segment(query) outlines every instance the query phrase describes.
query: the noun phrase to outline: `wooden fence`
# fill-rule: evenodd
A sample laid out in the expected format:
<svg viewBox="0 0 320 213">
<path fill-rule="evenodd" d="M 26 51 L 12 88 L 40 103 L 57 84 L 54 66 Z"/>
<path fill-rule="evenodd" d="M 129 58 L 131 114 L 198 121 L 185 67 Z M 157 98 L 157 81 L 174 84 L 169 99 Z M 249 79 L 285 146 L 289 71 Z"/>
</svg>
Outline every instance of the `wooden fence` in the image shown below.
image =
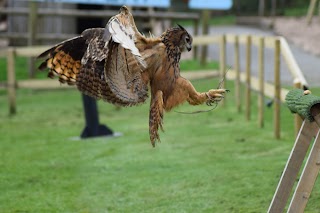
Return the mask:
<svg viewBox="0 0 320 213">
<path fill-rule="evenodd" d="M 296 88 L 300 88 L 308 86 L 307 82 L 295 59 L 285 38 L 277 36 L 236 35 L 228 34 L 218 36 L 199 36 L 194 39 L 194 45 L 198 45 L 202 46 L 215 44 L 219 46 L 220 51 L 219 55 L 220 65 L 220 77 L 224 76 L 226 72 L 226 43 L 233 44 L 234 48 L 234 57 L 235 59 L 233 69 L 229 70 L 227 75 L 227 79 L 235 80 L 235 91 L 236 105 L 239 112 L 241 109 L 241 98 L 245 98 L 245 115 L 247 120 L 251 120 L 251 91 L 253 90 L 258 92 L 258 104 L 259 108 L 258 113 L 258 121 L 259 127 L 263 127 L 264 123 L 264 97 L 266 96 L 274 100 L 274 135 L 276 139 L 280 138 L 280 103 L 285 101 L 285 97 L 289 90 L 281 87 L 280 76 L 280 66 L 281 56 L 283 58 L 293 79 L 292 85 Z M 269 83 L 264 80 L 265 73 L 264 68 L 265 58 L 264 56 L 265 48 L 269 48 L 274 50 L 274 67 L 273 71 L 274 79 L 274 84 Z M 258 68 L 259 72 L 258 77 L 252 76 L 251 71 L 251 64 L 252 60 L 251 53 L 251 46 L 255 46 L 258 47 Z M 246 46 L 246 54 L 245 58 L 246 62 L 246 67 L 243 73 L 241 72 L 239 59 L 240 57 L 239 45 L 241 44 Z M 295 118 L 295 132 L 297 133 L 302 123 L 302 119 L 296 115 Z M 246 88 L 245 97 L 241 97 L 241 91 L 240 86 L 243 82 Z"/>
<path fill-rule="evenodd" d="M 282 55 L 290 72 L 294 79 L 293 86 L 298 87 L 307 86 L 307 83 L 300 69 L 295 60 L 285 39 L 281 37 L 265 36 L 237 35 L 228 34 L 219 36 L 199 36 L 194 38 L 193 46 L 219 45 L 220 53 L 220 68 L 219 72 L 221 77 L 225 75 L 226 71 L 226 44 L 230 43 L 234 45 L 234 55 L 235 57 L 234 68 L 228 71 L 227 79 L 234 80 L 235 84 L 235 91 L 236 105 L 239 112 L 241 108 L 241 99 L 245 98 L 245 115 L 247 120 L 251 120 L 251 90 L 258 91 L 258 99 L 259 103 L 258 118 L 259 127 L 263 127 L 264 117 L 264 96 L 274 99 L 274 134 L 275 138 L 280 138 L 280 105 L 285 99 L 288 89 L 281 88 L 280 75 L 280 61 Z M 14 63 L 16 56 L 31 57 L 35 57 L 50 46 L 34 46 L 32 47 L 11 47 L 6 50 L 0 51 L 0 56 L 7 57 L 7 80 L 6 87 L 8 91 L 9 113 L 13 115 L 16 111 L 16 88 L 45 89 L 62 88 L 58 81 L 46 80 L 34 80 L 16 81 Z M 274 50 L 274 84 L 268 83 L 264 80 L 264 62 L 265 64 L 264 54 L 265 48 L 270 48 Z M 258 62 L 259 73 L 257 77 L 251 75 L 251 45 L 257 46 L 259 50 L 259 64 Z M 239 44 L 245 45 L 246 49 L 246 67 L 245 72 L 240 72 L 239 59 Z M 240 86 L 243 82 L 245 86 L 245 97 L 241 97 Z M 301 118 L 295 118 L 295 124 L 297 131 L 301 125 Z M 207 77 L 213 74 L 202 74 Z"/>
<path fill-rule="evenodd" d="M 37 40 L 63 40 L 67 39 L 76 35 L 77 34 L 67 34 L 59 33 L 61 34 L 51 33 L 35 33 L 38 31 L 37 26 L 38 22 L 37 21 L 39 17 L 47 16 L 56 17 L 77 17 L 96 18 L 100 18 L 107 19 L 117 14 L 119 10 L 87 10 L 65 9 L 54 10 L 49 8 L 37 8 L 37 2 L 30 2 L 30 8 L 0 8 L 0 14 L 14 15 L 21 16 L 28 16 L 28 33 L 17 33 L 13 32 L 5 33 L 0 33 L 0 38 L 17 38 L 28 39 L 29 43 L 35 44 Z M 193 22 L 195 35 L 197 35 L 199 26 L 200 14 L 198 13 L 192 13 L 164 11 L 155 11 L 151 8 L 147 11 L 133 11 L 133 16 L 138 19 L 149 19 L 151 28 L 155 27 L 154 24 L 154 20 L 190 20 Z"/>
<path fill-rule="evenodd" d="M 14 40 L 26 40 L 27 46 L 33 46 L 40 43 L 40 41 L 49 41 L 57 43 L 75 36 L 77 36 L 76 32 L 72 33 L 50 33 L 40 32 L 43 31 L 40 26 L 39 18 L 46 17 L 58 17 L 63 18 L 67 17 L 78 18 L 82 17 L 89 18 L 99 18 L 107 20 L 118 13 L 118 10 L 90 10 L 66 9 L 38 8 L 41 3 L 34 1 L 30 1 L 28 4 L 29 7 L 18 7 L 0 8 L 0 15 L 21 16 L 27 17 L 27 32 L 0 32 L 0 38 Z M 190 20 L 193 24 L 194 35 L 198 35 L 199 31 L 198 32 L 199 27 L 200 13 L 196 12 L 187 12 L 161 11 L 155 11 L 153 8 L 149 7 L 145 11 L 137 10 L 132 11 L 134 18 L 140 20 L 148 20 L 148 27 L 154 35 L 156 27 L 155 22 L 157 20 L 168 20 L 171 22 L 175 20 Z M 29 76 L 34 78 L 34 70 L 33 61 L 29 59 Z M 205 58 L 207 53 L 203 53 Z"/>
</svg>

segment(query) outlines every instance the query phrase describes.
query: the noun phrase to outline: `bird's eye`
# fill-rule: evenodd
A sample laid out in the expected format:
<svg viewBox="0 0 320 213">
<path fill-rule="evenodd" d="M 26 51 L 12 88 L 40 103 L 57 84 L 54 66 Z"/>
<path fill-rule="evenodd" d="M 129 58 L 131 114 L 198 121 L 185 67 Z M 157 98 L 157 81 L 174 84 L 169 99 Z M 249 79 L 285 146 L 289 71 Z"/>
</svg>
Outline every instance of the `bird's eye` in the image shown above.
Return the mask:
<svg viewBox="0 0 320 213">
<path fill-rule="evenodd" d="M 188 37 L 185 38 L 186 42 L 190 43 L 188 42 L 190 42 L 190 38 Z"/>
</svg>

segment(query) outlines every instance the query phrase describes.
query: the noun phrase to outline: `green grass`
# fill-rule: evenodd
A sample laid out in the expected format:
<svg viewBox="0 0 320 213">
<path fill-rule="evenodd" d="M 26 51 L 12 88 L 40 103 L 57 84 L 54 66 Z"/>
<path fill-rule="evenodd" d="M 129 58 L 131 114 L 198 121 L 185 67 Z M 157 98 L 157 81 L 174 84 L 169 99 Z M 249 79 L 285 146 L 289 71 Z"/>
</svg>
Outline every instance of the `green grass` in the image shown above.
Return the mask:
<svg viewBox="0 0 320 213">
<path fill-rule="evenodd" d="M 252 121 L 245 121 L 244 114 L 236 111 L 233 99 L 233 87 L 231 82 L 226 82 L 231 91 L 227 96 L 225 107 L 220 106 L 211 112 L 191 115 L 184 115 L 173 112 L 166 113 L 164 119 L 165 132 L 160 134 L 162 142 L 152 149 L 148 134 L 148 103 L 138 107 L 126 108 L 119 110 L 109 104 L 99 101 L 100 120 L 102 124 L 106 124 L 117 132 L 122 132 L 123 136 L 115 138 L 98 138 L 79 141 L 71 138 L 79 135 L 84 125 L 83 111 L 80 94 L 74 90 L 39 91 L 19 90 L 17 99 L 18 113 L 13 117 L 8 116 L 6 93 L 2 91 L 0 95 L 0 128 L 0 213 L 19 212 L 140 212 L 266 212 L 294 141 L 293 130 L 293 118 L 286 106 L 282 107 L 281 140 L 273 139 L 272 108 L 265 108 L 266 118 L 265 128 L 261 129 L 257 128 L 256 115 L 256 99 L 252 100 Z M 317 212 L 320 208 L 319 200 L 320 184 L 317 183 L 305 212 Z M 217 86 L 218 80 L 207 79 L 193 82 L 197 89 L 204 91 Z M 206 106 L 192 107 L 184 104 L 176 110 L 181 111 L 191 111 L 209 108 Z"/>
<path fill-rule="evenodd" d="M 15 60 L 15 65 L 16 79 L 19 80 L 26 79 L 29 77 L 28 70 L 28 59 L 25 57 L 16 57 Z M 6 59 L 4 58 L 0 58 L 0 65 L 1 69 L 0 76 L 0 82 L 5 81 L 6 81 L 7 77 L 7 68 Z M 45 72 L 35 72 L 35 78 L 40 79 L 47 78 L 47 73 Z M 40 60 L 35 60 L 36 64 L 35 67 L 37 68 L 40 64 Z"/>
<path fill-rule="evenodd" d="M 310 1 L 299 0 L 295 0 L 291 2 L 284 7 L 284 16 L 292 16 L 297 17 L 306 16 L 307 14 L 308 9 L 310 2 Z M 316 13 L 317 9 L 317 7 L 315 10 Z"/>
<path fill-rule="evenodd" d="M 219 69 L 219 63 L 215 61 L 211 61 L 205 64 L 206 65 L 201 65 L 200 61 L 192 59 L 188 60 L 182 60 L 180 64 L 180 69 L 183 71 L 188 71 L 205 70 L 215 70 Z"/>
</svg>

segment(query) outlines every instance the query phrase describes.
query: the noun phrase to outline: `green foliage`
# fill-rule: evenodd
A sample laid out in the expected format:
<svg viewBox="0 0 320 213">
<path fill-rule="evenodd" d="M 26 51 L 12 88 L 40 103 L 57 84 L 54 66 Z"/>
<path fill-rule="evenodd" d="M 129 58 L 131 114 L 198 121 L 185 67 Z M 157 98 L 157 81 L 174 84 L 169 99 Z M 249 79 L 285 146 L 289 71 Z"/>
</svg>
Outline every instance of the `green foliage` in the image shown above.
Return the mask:
<svg viewBox="0 0 320 213">
<path fill-rule="evenodd" d="M 234 15 L 216 15 L 218 16 L 213 16 L 209 21 L 209 25 L 215 26 L 224 25 L 234 25 L 236 22 L 236 16 Z M 173 21 L 173 24 L 177 23 L 183 26 L 189 26 L 189 27 L 194 25 L 194 22 L 191 20 L 175 20 L 177 21 Z"/>
<path fill-rule="evenodd" d="M 307 8 L 308 8 L 310 1 L 300 0 L 283 0 L 281 1 L 276 1 L 276 14 L 278 15 L 293 16 L 305 16 L 307 12 Z M 233 7 L 233 11 L 238 13 L 236 14 L 247 15 L 258 15 L 259 1 L 255 0 L 240 0 L 242 1 L 235 2 Z M 265 15 L 270 15 L 271 13 L 272 1 L 265 1 Z"/>
<path fill-rule="evenodd" d="M 295 17 L 306 16 L 308 10 L 308 6 L 306 5 L 301 6 L 289 7 L 284 8 L 284 16 L 293 16 Z"/>
<path fill-rule="evenodd" d="M 215 16 L 210 19 L 209 24 L 212 25 L 216 26 L 223 25 L 234 25 L 236 22 L 236 16 L 232 15 L 224 15 L 222 16 Z"/>
<path fill-rule="evenodd" d="M 283 2 L 279 1 L 277 7 L 279 11 L 278 13 L 279 15 L 290 16 L 298 17 L 302 16 L 306 16 L 308 9 L 310 1 L 300 0 L 289 0 L 291 1 Z"/>
<path fill-rule="evenodd" d="M 38 91 L 26 90 L 18 90 L 18 115 L 8 117 L 6 104 L 0 104 L 0 190 L 0 212 L 157 212 L 266 212 L 294 141 L 292 113 L 284 106 L 281 110 L 282 116 L 281 140 L 274 140 L 273 135 L 272 108 L 265 108 L 266 120 L 264 129 L 257 128 L 256 119 L 256 99 L 252 98 L 252 121 L 246 122 L 243 113 L 238 113 L 235 108 L 233 82 L 225 82 L 231 93 L 227 94 L 225 107 L 220 105 L 212 112 L 189 115 L 184 115 L 173 112 L 165 114 L 164 123 L 165 133 L 161 133 L 162 142 L 153 149 L 149 141 L 148 130 L 148 103 L 138 107 L 118 109 L 103 102 L 99 102 L 100 122 L 108 125 L 115 131 L 122 132 L 123 136 L 115 138 L 100 138 L 75 141 L 74 136 L 78 136 L 84 126 L 80 93 L 75 90 Z M 306 212 L 316 212 L 320 208 L 319 199 L 320 184 L 318 183 L 311 196 Z M 217 86 L 218 80 L 207 79 L 192 82 L 198 90 L 204 91 Z M 208 109 L 206 105 L 195 107 L 184 105 L 176 110 L 181 111 L 191 111 Z M 6 94 L 0 94 L 0 103 L 7 103 Z"/>
</svg>

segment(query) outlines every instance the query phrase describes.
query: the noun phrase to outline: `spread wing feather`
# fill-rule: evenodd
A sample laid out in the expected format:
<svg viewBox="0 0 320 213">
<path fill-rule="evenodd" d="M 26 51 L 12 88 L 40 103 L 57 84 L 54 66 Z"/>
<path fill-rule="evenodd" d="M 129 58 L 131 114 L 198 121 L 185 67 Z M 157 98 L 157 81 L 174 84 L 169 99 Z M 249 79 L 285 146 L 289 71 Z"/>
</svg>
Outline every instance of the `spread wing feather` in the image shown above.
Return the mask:
<svg viewBox="0 0 320 213">
<path fill-rule="evenodd" d="M 141 72 L 146 69 L 146 64 L 135 44 L 137 39 L 141 39 L 141 35 L 137 30 L 131 14 L 126 7 L 122 7 L 119 14 L 111 18 L 108 23 L 105 30 L 105 39 L 109 31 L 111 38 L 106 46 L 109 52 L 104 69 L 106 80 L 111 90 L 117 98 L 132 105 L 144 102 L 148 96 L 148 87 L 142 79 Z"/>
<path fill-rule="evenodd" d="M 77 88 L 82 92 L 97 99 L 102 99 L 111 103 L 123 106 L 130 106 L 146 101 L 148 90 L 147 86 L 142 79 L 141 72 L 146 69 L 146 64 L 135 44 L 137 40 L 143 37 L 137 30 L 131 14 L 126 7 L 122 7 L 119 14 L 111 18 L 106 27 L 107 28 L 94 28 L 86 30 L 79 36 L 65 41 L 42 53 L 39 58 L 44 57 L 48 58 L 40 65 L 39 69 L 49 68 L 48 76 L 52 78 L 57 75 L 61 83 L 67 83 L 71 85 L 77 85 Z"/>
<path fill-rule="evenodd" d="M 111 90 L 105 78 L 104 72 L 105 60 L 101 61 L 95 61 L 92 59 L 88 59 L 86 64 L 82 67 L 81 71 L 77 77 L 77 86 L 79 90 L 85 94 L 90 96 L 93 97 L 98 100 L 101 99 L 110 103 L 121 106 L 127 106 L 131 104 L 123 101 L 116 96 Z"/>
<path fill-rule="evenodd" d="M 46 57 L 46 59 L 39 67 L 40 70 L 45 70 L 43 69 L 49 68 L 48 77 L 53 78 L 54 76 L 58 76 L 61 83 L 67 83 L 70 85 L 74 85 L 76 82 L 76 75 L 80 72 L 81 64 L 81 59 L 86 48 L 86 46 L 82 45 L 86 42 L 82 36 L 79 36 L 74 38 L 67 40 L 53 47 L 39 55 L 38 58 L 42 58 Z"/>
<path fill-rule="evenodd" d="M 111 18 L 108 23 L 106 27 L 106 31 L 108 31 L 111 35 L 113 41 L 120 44 L 123 48 L 130 50 L 131 52 L 134 56 L 136 60 L 140 63 L 143 68 L 146 68 L 147 66 L 146 62 L 144 60 L 135 44 L 136 40 L 142 38 L 142 36 L 137 30 L 132 16 L 128 9 L 126 7 L 122 7 L 119 14 Z"/>
<path fill-rule="evenodd" d="M 88 59 L 91 59 L 95 61 L 101 61 L 107 58 L 108 53 L 108 49 L 105 47 L 104 34 L 104 28 L 91 28 L 93 29 L 88 29 L 83 32 L 82 35 L 85 39 L 86 41 L 86 50 L 81 60 L 81 64 L 85 65 L 86 64 Z"/>
<path fill-rule="evenodd" d="M 119 20 L 123 16 L 116 16 L 109 20 L 109 22 L 107 28 L 112 36 L 112 40 L 115 42 L 119 43 L 124 48 L 131 50 L 132 54 L 136 55 L 137 56 L 141 56 L 141 55 L 139 51 L 135 45 L 135 37 L 133 29 L 131 28 L 129 23 L 122 24 Z"/>
<path fill-rule="evenodd" d="M 105 68 L 105 72 L 106 80 L 112 92 L 122 101 L 130 103 L 129 105 L 140 103 L 145 101 L 148 96 L 148 90 L 147 85 L 143 82 L 139 65 L 132 55 L 131 52 L 123 48 L 117 43 L 110 41 L 108 46 L 110 53 L 106 62 Z"/>
<path fill-rule="evenodd" d="M 76 84 L 78 88 L 81 92 L 97 99 L 102 99 L 113 104 L 123 106 L 127 106 L 137 104 L 133 101 L 128 101 L 124 99 L 119 98 L 120 96 L 116 93 L 120 91 L 111 90 L 110 86 L 111 86 L 106 77 L 105 72 L 111 64 L 110 60 L 113 53 L 105 44 L 104 38 L 105 32 L 103 28 L 97 29 L 85 30 L 82 34 L 86 38 L 87 48 L 82 58 L 81 63 L 81 70 L 78 75 Z M 92 30 L 96 31 L 95 33 L 91 33 Z"/>
</svg>

